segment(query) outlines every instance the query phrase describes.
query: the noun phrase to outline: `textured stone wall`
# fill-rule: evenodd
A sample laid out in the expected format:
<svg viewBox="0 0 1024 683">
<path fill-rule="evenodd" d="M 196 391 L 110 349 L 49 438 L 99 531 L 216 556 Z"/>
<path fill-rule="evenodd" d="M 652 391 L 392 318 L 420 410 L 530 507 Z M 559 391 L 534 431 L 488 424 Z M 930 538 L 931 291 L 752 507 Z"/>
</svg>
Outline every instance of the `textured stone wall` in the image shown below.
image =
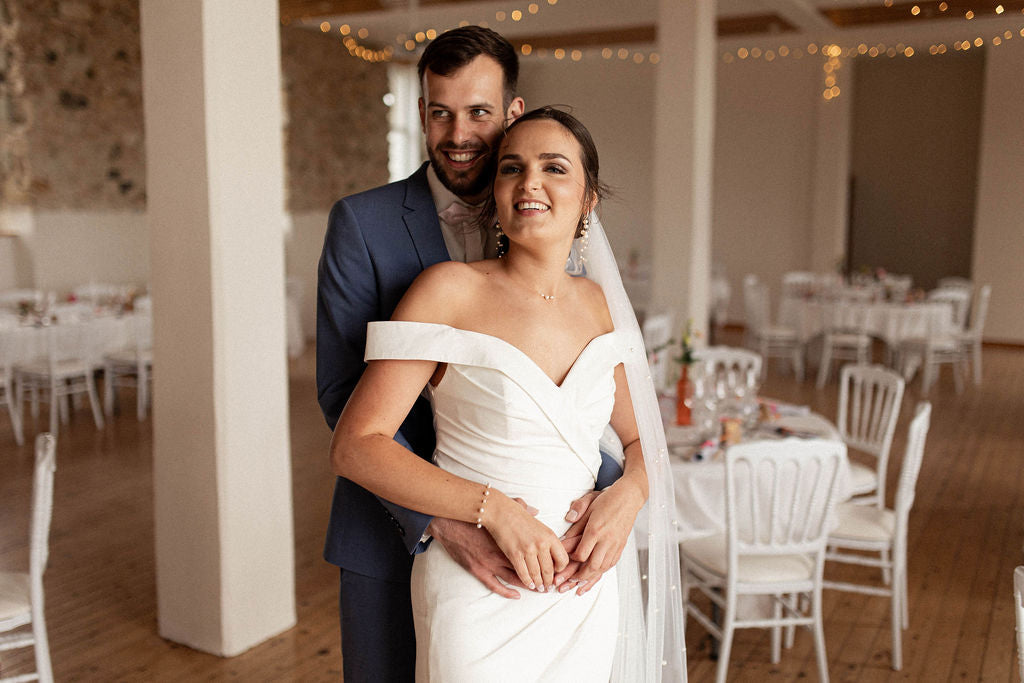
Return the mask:
<svg viewBox="0 0 1024 683">
<path fill-rule="evenodd" d="M 17 41 L 23 55 L 24 93 L 19 97 L 22 110 L 28 113 L 26 167 L 29 176 L 24 201 L 37 209 L 104 209 L 141 208 L 145 206 L 143 135 L 138 0 L 6 0 L 18 20 Z"/>
<path fill-rule="evenodd" d="M 283 28 L 281 32 L 282 69 L 289 122 L 286 129 L 286 173 L 288 180 L 288 209 L 293 212 L 327 209 L 343 195 L 382 184 L 388 181 L 388 110 L 382 99 L 388 90 L 387 69 L 384 64 L 370 64 L 349 55 L 336 37 L 298 28 Z"/>
<path fill-rule="evenodd" d="M 0 204 L 56 210 L 136 210 L 145 208 L 145 170 L 138 0 L 0 0 Z M 288 208 L 292 211 L 326 210 L 341 195 L 387 182 L 387 110 L 382 99 L 387 90 L 386 65 L 370 65 L 350 56 L 334 37 L 296 28 L 283 28 L 281 33 L 283 78 L 287 105 L 286 143 Z"/>
</svg>

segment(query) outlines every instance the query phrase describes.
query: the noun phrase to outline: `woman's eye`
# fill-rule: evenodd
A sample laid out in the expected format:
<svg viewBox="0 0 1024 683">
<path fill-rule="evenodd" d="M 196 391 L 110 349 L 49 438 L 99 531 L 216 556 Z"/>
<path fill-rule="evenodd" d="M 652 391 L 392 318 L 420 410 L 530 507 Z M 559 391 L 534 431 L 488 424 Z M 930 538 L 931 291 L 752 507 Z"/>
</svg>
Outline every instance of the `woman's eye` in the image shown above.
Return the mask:
<svg viewBox="0 0 1024 683">
<path fill-rule="evenodd" d="M 560 166 L 556 165 L 552 165 L 547 167 L 547 171 L 559 174 L 564 174 L 565 170 Z"/>
<path fill-rule="evenodd" d="M 519 167 L 514 165 L 504 165 L 499 167 L 499 173 L 503 175 L 507 175 L 514 174 L 519 172 Z"/>
</svg>

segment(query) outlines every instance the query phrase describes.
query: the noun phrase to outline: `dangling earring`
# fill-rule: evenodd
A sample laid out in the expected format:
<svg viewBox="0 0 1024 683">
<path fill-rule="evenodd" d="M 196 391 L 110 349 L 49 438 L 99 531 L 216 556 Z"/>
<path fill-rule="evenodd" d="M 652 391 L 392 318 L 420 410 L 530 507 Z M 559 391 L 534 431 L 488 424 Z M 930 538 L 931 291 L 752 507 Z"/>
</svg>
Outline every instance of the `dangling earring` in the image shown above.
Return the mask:
<svg viewBox="0 0 1024 683">
<path fill-rule="evenodd" d="M 589 243 L 589 216 L 583 217 L 583 219 L 579 237 L 577 238 L 579 241 L 578 253 L 581 262 L 585 260 L 585 252 Z"/>
<path fill-rule="evenodd" d="M 507 241 L 500 225 L 500 221 L 496 220 L 494 228 L 496 235 L 496 257 L 501 258 L 508 249 Z"/>
</svg>

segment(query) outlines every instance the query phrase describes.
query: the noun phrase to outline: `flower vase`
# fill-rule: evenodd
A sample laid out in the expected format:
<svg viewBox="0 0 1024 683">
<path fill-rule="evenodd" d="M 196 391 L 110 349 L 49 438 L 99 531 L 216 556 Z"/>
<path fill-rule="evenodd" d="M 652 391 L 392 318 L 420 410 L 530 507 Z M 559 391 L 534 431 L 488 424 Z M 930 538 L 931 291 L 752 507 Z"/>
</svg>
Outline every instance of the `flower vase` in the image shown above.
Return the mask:
<svg viewBox="0 0 1024 683">
<path fill-rule="evenodd" d="M 691 408 L 687 401 L 689 393 L 688 370 L 688 365 L 682 365 L 681 372 L 676 389 L 676 424 L 680 426 L 687 426 L 691 425 Z"/>
</svg>

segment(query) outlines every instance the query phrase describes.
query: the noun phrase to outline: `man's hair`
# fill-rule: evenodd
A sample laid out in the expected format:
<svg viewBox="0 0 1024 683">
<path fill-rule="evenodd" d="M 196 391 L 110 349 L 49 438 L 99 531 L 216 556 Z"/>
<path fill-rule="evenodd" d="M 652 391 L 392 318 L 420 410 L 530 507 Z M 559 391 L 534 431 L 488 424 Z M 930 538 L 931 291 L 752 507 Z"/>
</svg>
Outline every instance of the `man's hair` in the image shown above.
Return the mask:
<svg viewBox="0 0 1024 683">
<path fill-rule="evenodd" d="M 466 65 L 478 56 L 485 55 L 497 61 L 503 71 L 503 106 L 507 108 L 515 96 L 519 71 L 518 56 L 514 47 L 496 31 L 471 25 L 448 30 L 427 45 L 418 62 L 418 74 L 421 87 L 426 69 L 441 76 L 448 76 Z"/>
</svg>

